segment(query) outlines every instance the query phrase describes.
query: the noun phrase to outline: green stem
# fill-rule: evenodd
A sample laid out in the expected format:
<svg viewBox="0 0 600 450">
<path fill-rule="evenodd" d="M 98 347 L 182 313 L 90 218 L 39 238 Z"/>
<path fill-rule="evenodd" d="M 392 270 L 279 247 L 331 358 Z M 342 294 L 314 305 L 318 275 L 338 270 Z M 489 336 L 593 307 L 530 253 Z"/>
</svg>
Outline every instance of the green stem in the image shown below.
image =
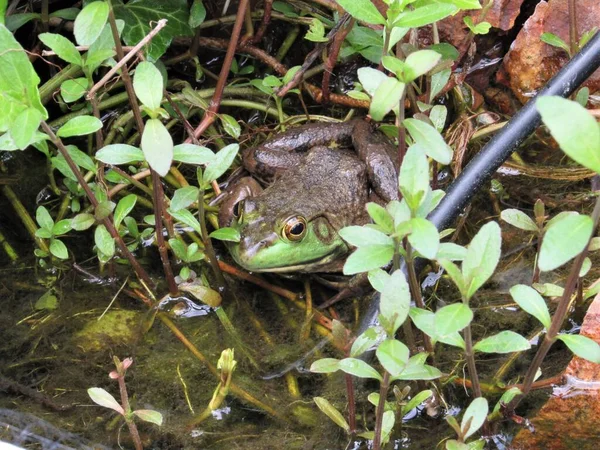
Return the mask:
<svg viewBox="0 0 600 450">
<path fill-rule="evenodd" d="M 75 65 L 69 65 L 63 69 L 40 87 L 39 90 L 40 95 L 42 104 L 47 104 L 53 96 L 54 92 L 58 90 L 63 82 L 70 79 L 75 78 L 82 74 L 82 67 Z"/>
</svg>

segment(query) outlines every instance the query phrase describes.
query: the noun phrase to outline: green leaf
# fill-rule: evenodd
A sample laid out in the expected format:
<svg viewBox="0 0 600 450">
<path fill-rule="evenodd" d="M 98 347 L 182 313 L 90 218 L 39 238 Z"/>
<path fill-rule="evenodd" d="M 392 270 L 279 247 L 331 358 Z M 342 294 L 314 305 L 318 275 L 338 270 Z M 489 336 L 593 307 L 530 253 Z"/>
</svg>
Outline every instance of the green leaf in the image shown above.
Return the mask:
<svg viewBox="0 0 600 450">
<path fill-rule="evenodd" d="M 394 233 L 394 220 L 391 214 L 382 206 L 374 202 L 368 202 L 366 206 L 367 208 L 367 212 L 373 221 L 386 233 Z"/>
<path fill-rule="evenodd" d="M 442 57 L 439 53 L 433 50 L 420 50 L 410 54 L 406 59 L 404 63 L 405 65 L 403 76 L 404 82 L 409 83 L 428 72 L 436 66 Z"/>
<path fill-rule="evenodd" d="M 69 79 L 62 83 L 60 88 L 62 97 L 64 101 L 68 103 L 73 102 L 81 98 L 87 92 L 88 84 L 88 80 L 84 77 L 79 77 L 81 78 Z"/>
<path fill-rule="evenodd" d="M 173 160 L 189 164 L 204 165 L 208 164 L 214 160 L 215 155 L 211 150 L 206 147 L 190 144 L 178 144 L 173 149 Z"/>
<path fill-rule="evenodd" d="M 368 278 L 371 285 L 376 291 L 381 292 L 386 281 L 389 279 L 390 275 L 385 271 L 381 269 L 374 269 L 368 272 Z"/>
<path fill-rule="evenodd" d="M 71 119 L 56 132 L 57 136 L 64 138 L 68 137 L 85 135 L 93 133 L 102 128 L 102 122 L 94 116 L 79 116 Z"/>
<path fill-rule="evenodd" d="M 446 259 L 452 261 L 460 261 L 464 260 L 467 251 L 466 248 L 456 244 L 448 242 L 440 243 L 439 249 L 436 258 L 439 259 Z"/>
<path fill-rule="evenodd" d="M 239 231 L 237 229 L 228 227 L 223 227 L 216 230 L 209 234 L 210 237 L 216 239 L 223 241 L 239 242 L 241 238 Z"/>
<path fill-rule="evenodd" d="M 550 329 L 551 319 L 546 303 L 540 294 L 534 288 L 520 284 L 514 286 L 510 289 L 510 293 L 515 302 L 525 311 L 539 320 L 546 329 Z"/>
<path fill-rule="evenodd" d="M 173 211 L 178 211 L 182 209 L 186 208 L 196 201 L 198 200 L 199 190 L 196 186 L 187 186 L 176 190 L 170 204 L 170 209 Z"/>
<path fill-rule="evenodd" d="M 75 45 L 70 40 L 59 34 L 51 33 L 41 33 L 38 37 L 44 44 L 57 54 L 58 57 L 67 62 L 76 65 L 81 66 L 83 65 L 81 56 Z"/>
<path fill-rule="evenodd" d="M 521 211 L 517 209 L 506 209 L 501 212 L 501 219 L 510 224 L 520 229 L 527 231 L 532 231 L 537 232 L 538 228 L 535 222 L 531 218 Z"/>
<path fill-rule="evenodd" d="M 380 300 L 380 313 L 390 324 L 391 329 L 386 329 L 389 337 L 394 336 L 396 331 L 406 319 L 408 315 L 410 307 L 410 293 L 408 284 L 402 271 L 396 270 L 390 277 L 383 288 Z"/>
<path fill-rule="evenodd" d="M 322 397 L 314 397 L 313 399 L 318 408 L 337 425 L 349 433 L 350 427 L 343 416 L 329 401 Z"/>
<path fill-rule="evenodd" d="M 410 224 L 412 231 L 408 236 L 408 240 L 412 247 L 416 250 L 423 256 L 428 259 L 433 259 L 436 257 L 439 247 L 439 234 L 434 224 L 426 219 L 417 217 L 410 220 Z"/>
<path fill-rule="evenodd" d="M 75 20 L 81 9 L 73 7 L 69 7 L 71 8 L 66 8 L 58 10 L 55 11 L 49 14 L 49 17 L 58 17 L 67 20 Z"/>
<path fill-rule="evenodd" d="M 137 97 L 143 105 L 151 110 L 155 111 L 160 108 L 163 95 L 163 79 L 161 73 L 153 63 L 145 61 L 138 64 L 133 79 L 133 86 Z"/>
<path fill-rule="evenodd" d="M 391 378 L 392 381 L 401 380 L 429 380 L 439 378 L 442 374 L 437 368 L 424 364 L 427 357 L 427 353 L 420 353 L 410 358 L 405 368 L 400 375 Z"/>
<path fill-rule="evenodd" d="M 473 347 L 475 351 L 479 351 L 485 353 L 509 353 L 522 351 L 530 349 L 531 347 L 530 343 L 521 335 L 512 331 L 507 330 L 481 340 Z"/>
<path fill-rule="evenodd" d="M 233 162 L 239 149 L 239 144 L 229 144 L 218 152 L 213 159 L 206 167 L 204 174 L 204 183 L 208 184 L 217 179 L 227 171 Z"/>
<path fill-rule="evenodd" d="M 95 156 L 98 160 L 105 163 L 114 165 L 127 164 L 140 161 L 144 161 L 144 153 L 139 148 L 125 144 L 112 144 L 104 147 L 97 152 Z"/>
<path fill-rule="evenodd" d="M 331 373 L 340 370 L 339 364 L 340 360 L 333 358 L 323 358 L 313 362 L 309 370 L 314 373 Z"/>
<path fill-rule="evenodd" d="M 150 119 L 146 122 L 141 141 L 141 146 L 144 156 L 150 167 L 154 170 L 161 176 L 166 176 L 169 171 L 171 165 L 173 153 L 173 141 L 169 132 L 159 119 Z"/>
<path fill-rule="evenodd" d="M 384 116 L 393 109 L 399 107 L 399 103 L 404 92 L 405 84 L 392 77 L 386 77 L 377 88 L 373 96 L 370 106 L 369 113 L 375 122 L 383 120 Z"/>
<path fill-rule="evenodd" d="M 163 417 L 161 413 L 157 411 L 153 410 L 136 410 L 132 413 L 143 421 L 152 423 L 156 425 L 161 426 L 163 421 Z"/>
<path fill-rule="evenodd" d="M 571 158 L 580 164 L 600 174 L 600 127 L 593 116 L 583 107 L 577 103 L 557 96 L 544 96 L 536 100 L 536 105 L 546 126 L 563 151 Z"/>
<path fill-rule="evenodd" d="M 438 259 L 438 262 L 444 269 L 448 274 L 461 293 L 462 295 L 466 295 L 466 284 L 463 275 L 458 266 L 451 261 L 446 259 Z"/>
<path fill-rule="evenodd" d="M 40 227 L 46 229 L 51 232 L 54 225 L 54 221 L 50 215 L 47 209 L 43 206 L 39 206 L 36 211 L 36 221 Z"/>
<path fill-rule="evenodd" d="M 91 214 L 86 213 L 82 213 L 77 215 L 72 219 L 71 224 L 72 229 L 78 231 L 82 231 L 90 228 L 95 222 L 95 217 Z"/>
<path fill-rule="evenodd" d="M 570 55 L 571 51 L 569 45 L 558 36 L 552 33 L 548 32 L 544 32 L 540 37 L 541 41 L 552 46 L 563 49 L 566 53 Z"/>
<path fill-rule="evenodd" d="M 53 236 L 51 231 L 45 228 L 40 228 L 35 231 L 35 236 L 39 238 L 48 239 L 52 238 Z"/>
<path fill-rule="evenodd" d="M 74 28 L 73 32 L 78 45 L 91 45 L 100 35 L 108 19 L 109 7 L 107 3 L 103 1 L 94 1 L 86 5 L 77 16 L 74 23 Z"/>
<path fill-rule="evenodd" d="M 201 235 L 202 233 L 199 222 L 198 221 L 189 210 L 185 209 L 178 211 L 174 211 L 169 208 L 167 212 L 177 220 L 191 227 L 196 232 Z"/>
<path fill-rule="evenodd" d="M 365 91 L 370 95 L 373 96 L 380 85 L 389 77 L 383 72 L 373 68 L 367 67 L 362 67 L 357 70 L 357 74 L 360 82 Z"/>
<path fill-rule="evenodd" d="M 483 35 L 488 33 L 492 25 L 488 22 L 479 22 L 478 24 L 474 24 L 472 16 L 467 16 L 462 19 L 472 33 L 476 35 Z"/>
<path fill-rule="evenodd" d="M 203 0 L 194 0 L 194 1 L 190 10 L 190 15 L 188 23 L 190 28 L 194 29 L 203 23 L 206 17 L 206 10 L 203 4 Z"/>
<path fill-rule="evenodd" d="M 367 272 L 371 270 L 379 268 L 388 264 L 391 260 L 394 253 L 394 249 L 393 245 L 367 245 L 359 248 L 350 255 L 344 264 L 343 273 L 346 275 L 351 275 L 362 272 Z"/>
<path fill-rule="evenodd" d="M 54 293 L 53 289 L 49 289 L 35 302 L 34 308 L 39 311 L 42 310 L 54 310 L 58 308 L 58 299 Z"/>
<path fill-rule="evenodd" d="M 89 48 L 84 60 L 85 68 L 88 73 L 92 73 L 103 63 L 108 59 L 114 56 L 116 52 L 114 49 L 114 39 L 110 25 L 111 24 L 106 24 L 99 36 Z M 121 37 L 125 24 L 122 20 L 117 19 L 115 22 L 119 36 Z"/>
<path fill-rule="evenodd" d="M 589 216 L 583 215 L 569 215 L 549 226 L 543 238 L 538 260 L 539 270 L 546 271 L 554 270 L 573 258 L 586 248 L 593 231 L 593 221 Z"/>
<path fill-rule="evenodd" d="M 49 247 L 50 252 L 56 257 L 60 259 L 67 259 L 68 257 L 68 252 L 67 248 L 63 242 L 57 239 L 52 239 L 52 240 Z"/>
<path fill-rule="evenodd" d="M 397 19 L 394 23 L 394 27 L 415 28 L 421 27 L 443 19 L 457 12 L 458 8 L 451 4 L 444 4 L 437 3 L 419 7 L 410 11 L 405 12 L 399 15 Z"/>
<path fill-rule="evenodd" d="M 71 219 L 63 219 L 56 223 L 55 224 L 52 228 L 52 233 L 54 236 L 58 236 L 63 235 L 70 231 L 72 228 L 71 223 Z"/>
<path fill-rule="evenodd" d="M 436 311 L 434 319 L 434 327 L 436 336 L 447 336 L 462 330 L 470 324 L 473 318 L 473 312 L 465 303 L 457 303 L 451 305 L 445 306 Z"/>
<path fill-rule="evenodd" d="M 115 16 L 119 19 L 124 20 L 126 25 L 122 36 L 127 45 L 133 46 L 140 42 L 151 30 L 160 19 L 168 19 L 167 25 L 149 42 L 147 53 L 150 60 L 158 60 L 165 52 L 174 37 L 181 36 L 192 36 L 192 31 L 188 23 L 190 18 L 187 0 L 132 0 L 125 3 L 121 0 L 114 0 L 113 4 Z"/>
<path fill-rule="evenodd" d="M 484 423 L 488 413 L 488 403 L 486 399 L 482 397 L 480 397 L 473 400 L 466 410 L 461 422 L 461 429 L 465 440 L 476 432 Z"/>
<path fill-rule="evenodd" d="M 115 209 L 114 216 L 114 224 L 117 229 L 126 216 L 132 211 L 135 205 L 137 200 L 137 196 L 133 194 L 129 194 L 121 199 L 118 203 Z"/>
<path fill-rule="evenodd" d="M 4 19 L 7 19 L 5 24 L 7 29 L 13 33 L 19 28 L 32 20 L 41 18 L 41 15 L 38 13 L 23 13 L 19 14 L 12 14 Z M 4 16 L 3 15 L 0 10 L 0 15 Z"/>
<path fill-rule="evenodd" d="M 393 245 L 393 239 L 378 230 L 369 227 L 355 226 L 343 227 L 339 232 L 339 235 L 347 242 L 352 245 L 358 247 L 374 245 Z"/>
<path fill-rule="evenodd" d="M 429 156 L 433 159 L 445 165 L 450 163 L 452 159 L 452 149 L 448 146 L 439 132 L 432 126 L 427 123 L 416 119 L 410 118 L 404 120 L 403 123 L 413 139 L 425 152 Z"/>
<path fill-rule="evenodd" d="M 108 217 L 112 212 L 115 208 L 116 204 L 109 200 L 102 200 L 95 209 L 95 216 L 96 220 L 100 221 Z"/>
<path fill-rule="evenodd" d="M 101 224 L 96 227 L 94 239 L 97 247 L 100 252 L 107 257 L 110 258 L 114 255 L 115 251 L 115 243 L 113 238 L 103 224 Z"/>
<path fill-rule="evenodd" d="M 441 133 L 444 129 L 447 117 L 448 112 L 446 106 L 442 105 L 434 105 L 431 109 L 429 117 L 436 130 Z"/>
<path fill-rule="evenodd" d="M 590 92 L 588 87 L 587 86 L 578 90 L 575 99 L 575 101 L 585 108 L 589 100 L 589 98 Z"/>
<path fill-rule="evenodd" d="M 435 98 L 443 89 L 449 81 L 451 74 L 451 69 L 446 69 L 435 73 L 431 77 L 431 84 L 429 100 L 431 103 Z M 435 127 L 440 131 L 439 128 Z"/>
<path fill-rule="evenodd" d="M 585 336 L 579 335 L 559 334 L 557 338 L 564 342 L 567 346 L 575 355 L 592 362 L 596 364 L 600 364 L 600 347 L 597 342 Z"/>
<path fill-rule="evenodd" d="M 329 40 L 325 35 L 325 29 L 323 23 L 319 19 L 313 18 L 311 21 L 309 28 L 305 36 L 305 40 L 306 39 L 313 42 L 326 42 Z"/>
<path fill-rule="evenodd" d="M 10 129 L 11 136 L 16 146 L 20 149 L 24 149 L 27 147 L 34 137 L 35 133 L 38 129 L 42 119 L 42 115 L 37 108 L 29 107 L 17 115 Z"/>
<path fill-rule="evenodd" d="M 433 312 L 423 309 L 415 307 L 411 307 L 409 311 L 409 315 L 415 326 L 420 330 L 432 338 L 436 340 L 436 331 L 434 323 L 435 319 L 435 316 Z"/>
<path fill-rule="evenodd" d="M 125 414 L 123 409 L 113 396 L 105 390 L 101 388 L 89 388 L 87 391 L 92 401 L 97 404 L 106 408 L 112 409 L 122 415 Z"/>
<path fill-rule="evenodd" d="M 366 351 L 370 349 L 375 347 L 380 340 L 382 336 L 378 331 L 381 328 L 377 327 L 370 327 L 356 338 L 353 343 L 350 352 L 350 357 L 358 357 Z"/>
<path fill-rule="evenodd" d="M 454 5 L 463 10 L 479 9 L 483 9 L 480 3 L 480 0 L 441 0 L 442 3 L 450 3 Z"/>
<path fill-rule="evenodd" d="M 340 370 L 341 370 L 348 374 L 356 376 L 360 378 L 373 378 L 381 381 L 382 377 L 375 369 L 365 362 L 359 359 L 353 358 L 346 358 L 339 361 L 338 365 Z"/>
<path fill-rule="evenodd" d="M 421 146 L 419 145 L 412 145 L 406 153 L 400 169 L 399 180 L 399 187 L 402 194 L 408 205 L 412 211 L 416 211 L 430 189 L 429 184 L 429 164 Z"/>
<path fill-rule="evenodd" d="M 417 394 L 412 398 L 411 398 L 409 402 L 402 406 L 401 413 L 401 417 L 407 414 L 411 411 L 416 408 L 423 403 L 428 399 L 433 396 L 433 391 L 428 389 L 422 391 Z"/>
<path fill-rule="evenodd" d="M 501 252 L 501 232 L 500 228 L 496 222 L 489 222 L 482 227 L 468 246 L 467 253 L 462 265 L 463 278 L 466 284 L 466 296 L 469 300 L 481 286 L 492 276 L 499 261 Z"/>
<path fill-rule="evenodd" d="M 231 136 L 235 139 L 239 138 L 241 131 L 240 125 L 235 118 L 229 115 L 225 114 L 220 114 L 219 117 L 221 121 L 223 127 L 227 134 Z"/>
<path fill-rule="evenodd" d="M 382 366 L 393 376 L 398 376 L 404 369 L 409 359 L 409 349 L 401 342 L 395 339 L 387 339 L 378 346 L 376 352 L 377 357 Z"/>
<path fill-rule="evenodd" d="M 359 21 L 375 25 L 378 24 L 383 25 L 386 23 L 385 19 L 370 0 L 337 0 L 337 3 L 347 12 L 353 17 Z"/>
</svg>

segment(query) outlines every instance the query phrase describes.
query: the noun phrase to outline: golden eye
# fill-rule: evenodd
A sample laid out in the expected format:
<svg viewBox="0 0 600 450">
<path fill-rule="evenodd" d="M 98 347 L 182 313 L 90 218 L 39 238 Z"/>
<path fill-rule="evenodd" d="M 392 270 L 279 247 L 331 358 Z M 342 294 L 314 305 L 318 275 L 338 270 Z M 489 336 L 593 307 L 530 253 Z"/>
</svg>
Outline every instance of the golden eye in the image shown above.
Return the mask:
<svg viewBox="0 0 600 450">
<path fill-rule="evenodd" d="M 240 200 L 240 201 L 236 203 L 233 207 L 232 212 L 233 215 L 236 219 L 241 220 L 241 218 L 243 211 L 244 200 Z"/>
<path fill-rule="evenodd" d="M 298 241 L 302 239 L 305 235 L 307 230 L 307 226 L 306 221 L 303 217 L 299 216 L 295 216 L 288 219 L 285 223 L 282 231 L 283 237 L 291 241 Z"/>
</svg>

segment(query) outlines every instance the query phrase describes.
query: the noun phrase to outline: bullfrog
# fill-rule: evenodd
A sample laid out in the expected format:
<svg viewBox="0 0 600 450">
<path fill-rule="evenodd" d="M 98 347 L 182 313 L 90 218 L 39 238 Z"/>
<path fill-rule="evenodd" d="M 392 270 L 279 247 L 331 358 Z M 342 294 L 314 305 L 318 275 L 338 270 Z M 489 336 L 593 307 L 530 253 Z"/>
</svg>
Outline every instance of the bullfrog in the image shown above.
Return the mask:
<svg viewBox="0 0 600 450">
<path fill-rule="evenodd" d="M 367 121 L 356 119 L 341 123 L 320 123 L 303 125 L 281 133 L 259 146 L 245 149 L 242 154 L 243 167 L 253 176 L 240 179 L 230 190 L 220 207 L 219 224 L 237 229 L 241 237 L 239 243 L 228 243 L 229 251 L 237 263 L 249 271 L 266 272 L 339 272 L 351 247 L 337 234 L 341 228 L 351 225 L 362 225 L 370 221 L 364 205 L 369 201 L 385 203 L 398 198 L 397 165 L 394 148 L 381 132 L 373 132 Z"/>
</svg>

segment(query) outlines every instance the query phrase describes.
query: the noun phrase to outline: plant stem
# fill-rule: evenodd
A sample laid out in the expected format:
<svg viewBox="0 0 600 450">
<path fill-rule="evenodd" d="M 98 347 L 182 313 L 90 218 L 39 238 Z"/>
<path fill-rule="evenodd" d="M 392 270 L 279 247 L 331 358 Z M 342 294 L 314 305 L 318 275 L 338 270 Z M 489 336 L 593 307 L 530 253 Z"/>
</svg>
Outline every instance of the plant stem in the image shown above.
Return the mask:
<svg viewBox="0 0 600 450">
<path fill-rule="evenodd" d="M 406 241 L 405 252 L 406 250 L 406 263 L 408 275 L 408 281 L 412 296 L 417 307 L 425 310 L 426 306 L 423 300 L 420 287 L 415 270 L 412 246 Z M 426 351 L 431 355 L 434 353 L 433 346 L 429 337 L 426 333 L 423 333 L 423 340 Z"/>
<path fill-rule="evenodd" d="M 568 0 L 569 27 L 570 48 L 571 58 L 577 53 L 578 49 L 578 40 L 577 19 L 576 0 Z"/>
<path fill-rule="evenodd" d="M 346 373 L 344 374 L 346 385 L 347 396 L 348 406 L 348 419 L 350 430 L 349 429 L 350 434 L 354 434 L 356 431 L 356 408 L 354 390 L 353 380 L 352 375 Z"/>
<path fill-rule="evenodd" d="M 472 340 L 471 328 L 469 324 L 464 330 L 464 338 L 466 346 L 465 351 L 465 357 L 467 361 L 469 376 L 471 380 L 473 390 L 475 397 L 481 397 L 482 395 L 481 388 L 476 368 Z"/>
<path fill-rule="evenodd" d="M 374 431 L 373 450 L 381 450 L 381 443 L 382 423 L 386 400 L 390 382 L 390 376 L 389 372 L 385 371 L 380 387 L 379 400 L 376 411 L 376 422 Z"/>
<path fill-rule="evenodd" d="M 130 434 L 134 443 L 136 450 L 143 450 L 140 436 L 135 423 L 131 415 L 131 408 L 129 403 L 127 391 L 124 376 L 124 372 L 123 374 L 119 373 L 118 380 L 119 388 L 121 399 L 122 406 L 125 412 L 125 420 L 128 426 Z"/>
</svg>

